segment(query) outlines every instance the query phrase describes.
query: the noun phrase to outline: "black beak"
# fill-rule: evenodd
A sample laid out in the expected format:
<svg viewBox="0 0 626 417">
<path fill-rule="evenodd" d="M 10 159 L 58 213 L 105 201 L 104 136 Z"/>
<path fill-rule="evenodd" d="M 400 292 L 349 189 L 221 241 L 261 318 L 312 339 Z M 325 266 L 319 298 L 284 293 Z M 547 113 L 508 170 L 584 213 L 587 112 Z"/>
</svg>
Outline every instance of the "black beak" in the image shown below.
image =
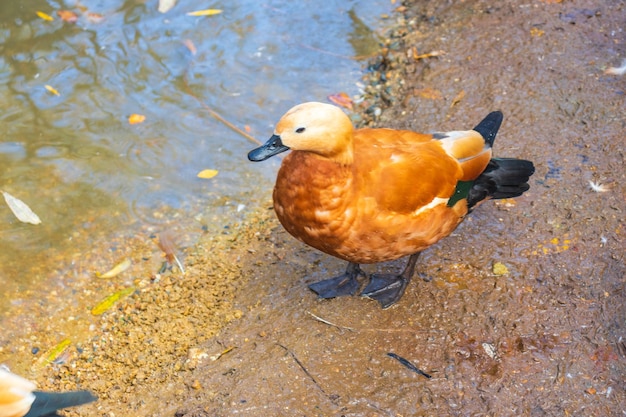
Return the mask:
<svg viewBox="0 0 626 417">
<path fill-rule="evenodd" d="M 248 160 L 256 162 L 263 161 L 275 155 L 290 149 L 282 143 L 280 136 L 276 135 L 272 135 L 272 137 L 263 145 L 253 150 L 248 153 Z"/>
</svg>

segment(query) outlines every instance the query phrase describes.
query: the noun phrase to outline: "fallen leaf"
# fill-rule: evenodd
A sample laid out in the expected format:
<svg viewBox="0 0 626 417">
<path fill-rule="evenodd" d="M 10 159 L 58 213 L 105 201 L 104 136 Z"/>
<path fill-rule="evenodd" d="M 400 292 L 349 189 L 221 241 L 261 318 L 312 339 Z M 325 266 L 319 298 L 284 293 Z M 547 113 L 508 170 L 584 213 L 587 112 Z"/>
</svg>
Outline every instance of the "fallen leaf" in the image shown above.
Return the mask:
<svg viewBox="0 0 626 417">
<path fill-rule="evenodd" d="M 113 268 L 106 272 L 101 274 L 97 272 L 96 271 L 96 276 L 99 278 L 111 278 L 127 270 L 131 265 L 131 260 L 127 258 L 121 262 L 113 267 Z"/>
<path fill-rule="evenodd" d="M 530 32 L 531 36 L 538 37 L 540 37 L 544 35 L 545 31 L 535 27 L 530 28 Z"/>
<path fill-rule="evenodd" d="M 158 9 L 159 13 L 166 13 L 176 5 L 177 0 L 159 0 Z"/>
<path fill-rule="evenodd" d="M 504 264 L 500 262 L 495 262 L 493 265 L 492 270 L 493 274 L 497 276 L 505 275 L 509 273 L 508 267 Z"/>
<path fill-rule="evenodd" d="M 116 302 L 125 297 L 131 294 L 136 290 L 135 287 L 129 287 L 116 292 L 110 295 L 103 300 L 94 307 L 92 308 L 91 313 L 94 315 L 101 315 L 112 307 Z"/>
<path fill-rule="evenodd" d="M 192 12 L 187 13 L 188 16 L 209 16 L 216 15 L 222 13 L 222 9 L 206 9 L 204 10 L 200 10 Z"/>
<path fill-rule="evenodd" d="M 233 347 L 229 347 L 218 353 L 214 355 L 209 356 L 209 358 L 211 361 L 215 361 L 217 360 L 224 355 L 232 351 L 235 347 L 236 346 L 231 346 Z"/>
<path fill-rule="evenodd" d="M 340 93 L 339 93 L 328 96 L 329 101 L 330 101 L 339 106 L 351 110 L 353 109 L 353 101 L 346 93 L 342 92 Z"/>
<path fill-rule="evenodd" d="M 198 178 L 207 179 L 213 178 L 214 177 L 218 174 L 218 170 L 210 169 L 207 169 L 200 171 L 197 175 Z"/>
<path fill-rule="evenodd" d="M 417 49 L 413 46 L 412 51 L 413 59 L 417 60 L 444 55 L 446 54 L 446 52 L 442 50 L 437 50 L 427 53 L 422 54 L 418 54 Z"/>
<path fill-rule="evenodd" d="M 39 366 L 43 366 L 54 362 L 71 344 L 71 339 L 65 339 L 50 349 L 46 354 L 41 357 L 38 361 Z"/>
<path fill-rule="evenodd" d="M 182 274 L 185 274 L 185 270 L 182 264 L 176 255 L 176 243 L 175 238 L 172 231 L 167 230 L 163 232 L 158 235 L 158 239 L 157 244 L 161 250 L 165 253 L 166 263 L 164 266 L 166 268 L 176 262 Z"/>
<path fill-rule="evenodd" d="M 145 121 L 146 117 L 146 116 L 139 114 L 131 114 L 128 119 L 128 121 L 131 125 L 138 124 L 139 124 Z"/>
<path fill-rule="evenodd" d="M 461 90 L 453 99 L 451 103 L 450 107 L 452 107 L 459 103 L 465 96 L 465 94 L 466 94 L 464 90 Z"/>
<path fill-rule="evenodd" d="M 64 21 L 68 23 L 74 23 L 78 20 L 78 16 L 73 12 L 68 10 L 60 10 L 56 12 L 59 17 Z"/>
<path fill-rule="evenodd" d="M 60 93 L 53 87 L 49 85 L 45 85 L 44 88 L 53 94 L 57 96 L 60 96 Z"/>
<path fill-rule="evenodd" d="M 426 87 L 428 88 L 419 89 L 415 89 L 414 92 L 415 95 L 425 98 L 430 99 L 438 100 L 443 99 L 443 97 L 442 93 L 438 90 L 431 88 Z"/>
<path fill-rule="evenodd" d="M 29 206 L 22 201 L 3 191 L 1 191 L 7 204 L 11 210 L 18 220 L 25 223 L 35 224 L 40 224 L 41 222 L 40 218 L 31 210 Z"/>
<path fill-rule="evenodd" d="M 42 19 L 48 21 L 53 21 L 54 19 L 53 17 L 45 13 L 40 11 L 36 11 L 37 16 Z"/>
</svg>

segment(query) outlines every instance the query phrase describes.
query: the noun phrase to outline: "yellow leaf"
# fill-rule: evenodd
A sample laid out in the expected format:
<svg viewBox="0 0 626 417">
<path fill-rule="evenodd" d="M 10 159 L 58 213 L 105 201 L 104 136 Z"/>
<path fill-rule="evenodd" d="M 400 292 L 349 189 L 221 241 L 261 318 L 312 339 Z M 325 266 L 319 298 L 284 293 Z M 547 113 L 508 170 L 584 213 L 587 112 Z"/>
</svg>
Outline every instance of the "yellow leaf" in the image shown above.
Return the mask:
<svg viewBox="0 0 626 417">
<path fill-rule="evenodd" d="M 508 267 L 504 264 L 500 262 L 495 262 L 492 268 L 493 274 L 498 276 L 505 275 L 509 273 Z"/>
<path fill-rule="evenodd" d="M 128 119 L 128 121 L 131 125 L 134 124 L 138 124 L 144 122 L 146 118 L 144 115 L 138 114 L 131 114 Z"/>
<path fill-rule="evenodd" d="M 200 10 L 192 12 L 187 13 L 188 16 L 209 16 L 216 15 L 222 13 L 222 10 L 218 9 L 207 9 L 203 10 Z"/>
<path fill-rule="evenodd" d="M 465 91 L 463 90 L 461 90 L 453 99 L 451 103 L 450 107 L 452 107 L 459 103 L 465 96 Z"/>
<path fill-rule="evenodd" d="M 53 21 L 54 19 L 53 17 L 45 13 L 40 11 L 36 11 L 37 16 L 44 20 L 49 21 Z"/>
<path fill-rule="evenodd" d="M 128 269 L 131 265 L 131 260 L 127 258 L 115 266 L 110 270 L 106 272 L 101 274 L 101 273 L 96 272 L 96 276 L 99 278 L 111 278 L 123 272 Z"/>
<path fill-rule="evenodd" d="M 69 347 L 71 343 L 71 339 L 65 339 L 52 348 L 43 356 L 38 360 L 38 366 L 41 367 L 45 366 L 47 364 L 52 363 Z"/>
<path fill-rule="evenodd" d="M 210 169 L 205 169 L 198 173 L 197 176 L 199 178 L 207 179 L 215 177 L 218 173 L 218 170 Z"/>
<path fill-rule="evenodd" d="M 45 85 L 46 90 L 47 90 L 53 94 L 57 96 L 60 96 L 60 93 L 53 87 L 49 85 Z"/>
<path fill-rule="evenodd" d="M 540 37 L 544 35 L 545 31 L 535 27 L 530 28 L 530 32 L 531 36 Z"/>
<path fill-rule="evenodd" d="M 131 294 L 135 291 L 135 287 L 129 287 L 116 292 L 110 295 L 103 300 L 94 307 L 92 308 L 91 313 L 94 315 L 101 315 L 113 306 L 118 300 Z"/>
</svg>

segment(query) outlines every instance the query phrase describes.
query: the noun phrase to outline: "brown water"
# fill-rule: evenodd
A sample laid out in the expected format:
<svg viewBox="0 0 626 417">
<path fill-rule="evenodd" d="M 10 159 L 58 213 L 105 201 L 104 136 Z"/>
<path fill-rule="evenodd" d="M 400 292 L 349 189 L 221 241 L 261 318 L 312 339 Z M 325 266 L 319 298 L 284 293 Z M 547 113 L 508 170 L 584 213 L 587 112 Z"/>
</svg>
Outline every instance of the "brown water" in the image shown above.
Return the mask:
<svg viewBox="0 0 626 417">
<path fill-rule="evenodd" d="M 214 207 L 214 213 L 226 219 L 245 215 L 247 209 L 257 203 L 256 188 L 268 189 L 278 162 L 256 166 L 246 163 L 245 154 L 254 144 L 207 113 L 205 105 L 262 142 L 272 133 L 272 124 L 291 105 L 306 100 L 326 100 L 326 96 L 342 91 L 351 95 L 358 94 L 363 61 L 353 58 L 371 56 L 378 47 L 376 28 L 381 25 L 380 15 L 391 10 L 388 0 L 332 2 L 240 1 L 211 6 L 224 12 L 211 17 L 187 17 L 186 12 L 207 8 L 206 2 L 183 2 L 166 14 L 158 13 L 155 1 L 118 1 L 70 3 L 61 8 L 77 13 L 77 23 L 62 22 L 55 4 L 44 1 L 1 2 L 0 14 L 0 188 L 25 201 L 44 221 L 37 227 L 18 222 L 4 204 L 0 204 L 0 298 L 14 299 L 16 292 L 41 284 L 53 269 L 71 269 L 72 259 L 85 253 L 116 251 L 106 244 L 110 239 L 174 228 L 187 245 L 195 239 L 187 234 L 215 226 L 215 219 L 194 217 L 203 208 Z M 200 180 L 195 175 L 204 168 L 220 171 L 214 179 Z M 127 118 L 134 113 L 147 116 L 142 124 L 130 125 Z M 36 15 L 39 10 L 55 18 L 51 22 Z M 45 89 L 50 85 L 58 94 Z"/>
</svg>

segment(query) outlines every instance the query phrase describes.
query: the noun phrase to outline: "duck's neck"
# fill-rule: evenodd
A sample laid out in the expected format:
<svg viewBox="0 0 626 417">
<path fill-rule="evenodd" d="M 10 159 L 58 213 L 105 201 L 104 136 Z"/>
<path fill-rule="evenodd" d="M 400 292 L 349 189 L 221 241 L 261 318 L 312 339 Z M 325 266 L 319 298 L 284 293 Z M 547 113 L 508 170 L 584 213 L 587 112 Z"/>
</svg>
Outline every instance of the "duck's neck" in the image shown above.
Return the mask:
<svg viewBox="0 0 626 417">
<path fill-rule="evenodd" d="M 342 184 L 346 182 L 351 182 L 352 178 L 352 154 L 340 154 L 336 157 L 330 158 L 324 157 L 311 152 L 303 151 L 294 151 L 285 158 L 280 169 L 291 174 L 282 178 L 287 182 L 294 184 L 298 183 L 302 185 L 308 184 L 314 187 L 324 188 Z"/>
<path fill-rule="evenodd" d="M 322 155 L 320 157 L 338 164 L 344 166 L 348 166 L 353 164 L 354 158 L 353 144 L 352 140 L 347 140 L 341 144 L 343 146 L 330 150 L 326 150 L 326 152 Z"/>
</svg>

